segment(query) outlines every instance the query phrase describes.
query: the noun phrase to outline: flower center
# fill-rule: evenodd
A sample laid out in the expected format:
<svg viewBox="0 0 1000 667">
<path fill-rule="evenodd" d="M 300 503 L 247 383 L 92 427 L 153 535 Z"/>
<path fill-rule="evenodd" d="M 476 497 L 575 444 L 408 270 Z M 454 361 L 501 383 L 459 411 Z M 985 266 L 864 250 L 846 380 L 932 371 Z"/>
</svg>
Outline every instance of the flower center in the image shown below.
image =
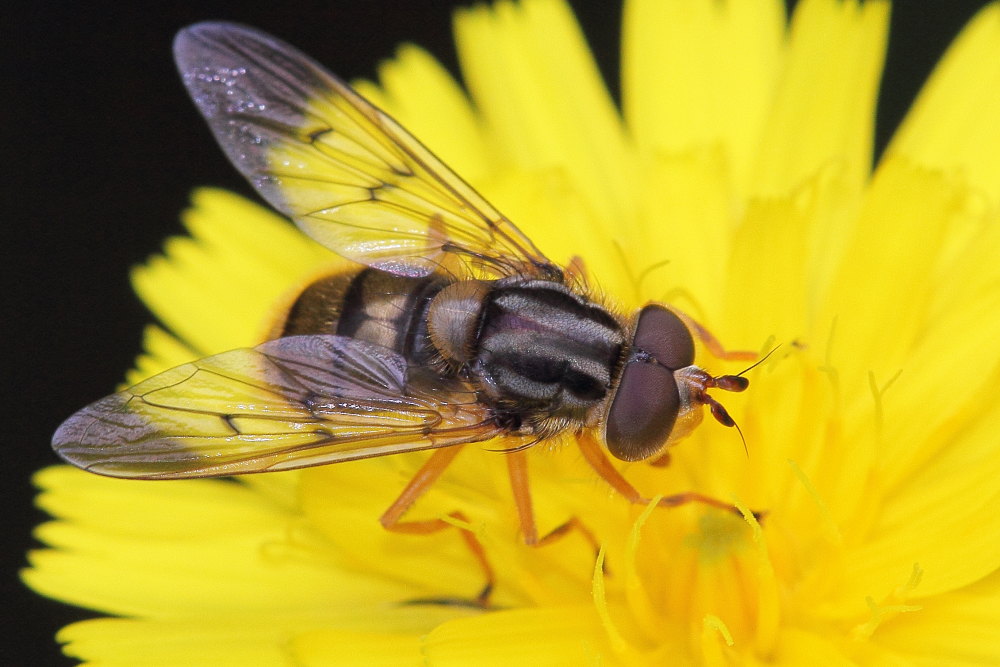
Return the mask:
<svg viewBox="0 0 1000 667">
<path fill-rule="evenodd" d="M 743 519 L 727 512 L 707 512 L 698 519 L 696 532 L 690 533 L 683 541 L 683 545 L 696 549 L 698 561 L 704 565 L 713 564 L 746 548 L 750 534 L 749 527 Z"/>
</svg>

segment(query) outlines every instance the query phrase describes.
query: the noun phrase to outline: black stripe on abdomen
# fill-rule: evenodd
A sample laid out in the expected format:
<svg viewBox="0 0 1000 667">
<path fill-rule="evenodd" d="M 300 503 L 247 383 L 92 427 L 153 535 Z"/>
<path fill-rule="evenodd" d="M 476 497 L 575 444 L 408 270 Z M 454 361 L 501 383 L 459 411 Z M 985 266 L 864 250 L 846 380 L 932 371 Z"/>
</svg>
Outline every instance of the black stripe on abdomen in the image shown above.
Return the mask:
<svg viewBox="0 0 1000 667">
<path fill-rule="evenodd" d="M 356 338 L 394 350 L 412 361 L 423 361 L 427 354 L 426 312 L 431 299 L 446 283 L 440 276 L 432 275 L 420 278 L 410 278 L 372 269 L 365 269 L 358 274 L 346 292 L 336 334 Z"/>
</svg>

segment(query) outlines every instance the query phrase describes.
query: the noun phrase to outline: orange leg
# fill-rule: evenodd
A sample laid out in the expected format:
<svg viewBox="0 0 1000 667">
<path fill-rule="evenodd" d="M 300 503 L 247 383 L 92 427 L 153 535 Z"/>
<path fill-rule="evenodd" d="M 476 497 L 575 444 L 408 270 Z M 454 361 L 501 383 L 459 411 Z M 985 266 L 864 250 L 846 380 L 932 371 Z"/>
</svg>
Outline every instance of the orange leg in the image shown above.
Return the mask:
<svg viewBox="0 0 1000 667">
<path fill-rule="evenodd" d="M 461 448 L 459 445 L 435 450 L 431 456 L 418 471 L 401 493 L 380 518 L 381 525 L 388 531 L 407 534 L 428 534 L 456 526 L 441 518 L 424 520 L 401 521 L 402 517 L 415 501 L 431 487 L 457 455 Z M 486 584 L 474 600 L 476 606 L 487 606 L 494 583 L 494 573 L 481 544 L 472 532 L 463 528 L 459 528 L 464 541 L 484 572 L 486 580 Z M 449 516 L 463 522 L 468 522 L 462 512 L 452 512 Z M 452 600 L 428 600 L 424 602 L 455 604 L 460 602 Z"/>
<path fill-rule="evenodd" d="M 671 306 L 670 308 L 694 333 L 712 355 L 721 360 L 744 361 L 753 361 L 759 356 L 756 352 L 743 350 L 730 351 L 725 349 L 720 341 L 707 329 L 687 314 Z"/>
<path fill-rule="evenodd" d="M 522 536 L 526 545 L 536 547 L 544 546 L 553 542 L 567 534 L 574 529 L 578 530 L 588 541 L 594 547 L 595 553 L 599 550 L 599 544 L 593 533 L 575 516 L 571 518 L 544 536 L 539 538 L 534 518 L 525 451 L 506 451 L 510 482 L 518 514 Z"/>
<path fill-rule="evenodd" d="M 576 437 L 583 456 L 596 472 L 617 491 L 623 495 L 630 502 L 636 504 L 648 504 L 650 499 L 643 497 L 635 487 L 625 479 L 617 469 L 613 466 L 592 434 L 587 431 L 582 431 Z M 733 512 L 742 517 L 742 513 L 735 505 L 695 492 L 688 492 L 659 498 L 658 507 L 674 507 L 691 502 L 696 502 Z M 762 514 L 755 512 L 756 518 L 761 518 Z"/>
<path fill-rule="evenodd" d="M 671 455 L 669 451 L 666 451 L 655 458 L 647 461 L 648 464 L 655 467 L 666 467 L 670 465 L 671 461 Z"/>
<path fill-rule="evenodd" d="M 383 514 L 380 518 L 382 525 L 388 530 L 398 532 L 405 532 L 426 533 L 431 531 L 419 529 L 410 530 L 403 527 L 429 522 L 423 521 L 400 522 L 401 517 L 410 509 L 416 500 L 428 490 L 436 481 L 461 450 L 461 446 L 452 446 L 434 450 L 431 456 L 421 467 L 397 498 Z"/>
</svg>

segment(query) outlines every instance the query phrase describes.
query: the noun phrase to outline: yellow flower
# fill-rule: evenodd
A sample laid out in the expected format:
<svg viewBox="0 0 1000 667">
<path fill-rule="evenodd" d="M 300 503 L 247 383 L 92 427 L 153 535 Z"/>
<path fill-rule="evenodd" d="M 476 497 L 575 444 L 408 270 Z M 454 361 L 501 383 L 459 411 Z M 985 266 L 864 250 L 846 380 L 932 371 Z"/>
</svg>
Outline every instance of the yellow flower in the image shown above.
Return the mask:
<svg viewBox="0 0 1000 667">
<path fill-rule="evenodd" d="M 461 509 L 497 572 L 491 610 L 412 601 L 472 597 L 484 581 L 456 530 L 420 537 L 386 533 L 376 521 L 426 455 L 395 456 L 227 481 L 122 482 L 59 466 L 38 473 L 39 504 L 56 518 L 37 529 L 47 548 L 33 553 L 24 581 L 43 594 L 114 616 L 70 625 L 58 634 L 68 654 L 103 665 L 554 664 L 967 664 L 1000 662 L 1000 468 L 997 340 L 1000 314 L 1000 5 L 983 9 L 948 52 L 874 172 L 870 169 L 875 98 L 886 40 L 888 4 L 802 0 L 787 30 L 782 2 L 633 0 L 624 14 L 623 122 L 604 89 L 569 10 L 557 0 L 527 0 L 462 11 L 455 20 L 460 57 L 474 104 L 424 51 L 406 46 L 362 92 L 396 116 L 560 262 L 580 254 L 602 289 L 630 309 L 649 299 L 666 300 L 695 315 L 731 348 L 780 349 L 752 374 L 751 390 L 726 402 L 749 443 L 749 460 L 733 432 L 707 423 L 676 448 L 670 468 L 628 464 L 622 472 L 649 496 L 695 490 L 767 512 L 762 522 L 692 505 L 672 510 L 632 505 L 606 488 L 569 444 L 531 449 L 532 487 L 541 533 L 577 515 L 601 542 L 600 556 L 577 534 L 538 549 L 522 545 L 502 456 L 471 445 L 408 517 L 432 519 Z M 138 293 L 176 337 L 152 326 L 132 381 L 195 357 L 258 341 L 274 303 L 331 257 L 273 214 L 223 191 L 201 190 L 184 218 L 193 238 L 171 239 L 163 256 L 134 273 Z M 698 362 L 719 371 L 723 363 L 701 354 Z"/>
</svg>

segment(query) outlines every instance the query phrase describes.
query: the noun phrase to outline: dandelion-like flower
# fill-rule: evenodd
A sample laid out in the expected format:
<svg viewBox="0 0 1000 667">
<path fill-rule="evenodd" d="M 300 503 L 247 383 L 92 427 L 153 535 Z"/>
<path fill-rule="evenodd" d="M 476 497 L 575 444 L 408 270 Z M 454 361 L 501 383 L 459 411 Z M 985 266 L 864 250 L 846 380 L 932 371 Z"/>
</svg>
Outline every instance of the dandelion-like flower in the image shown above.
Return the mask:
<svg viewBox="0 0 1000 667">
<path fill-rule="evenodd" d="M 670 467 L 627 464 L 622 473 L 650 498 L 693 490 L 736 503 L 744 517 L 697 505 L 668 509 L 630 503 L 607 487 L 565 441 L 531 448 L 532 491 L 541 532 L 581 516 L 601 549 L 575 533 L 535 549 L 522 543 L 503 456 L 470 445 L 407 517 L 440 518 L 459 510 L 496 571 L 490 607 L 431 602 L 469 599 L 484 582 L 458 531 L 407 536 L 383 531 L 377 519 L 427 456 L 415 453 L 221 481 L 126 482 L 56 466 L 38 473 L 39 504 L 55 517 L 37 530 L 47 548 L 34 552 L 24 580 L 41 593 L 113 616 L 73 624 L 58 634 L 68 654 L 100 664 L 683 664 L 943 664 L 1000 662 L 995 630 L 1000 614 L 999 409 L 993 395 L 1000 367 L 991 351 L 1000 337 L 1000 131 L 1000 100 L 990 82 L 1000 77 L 1000 5 L 982 10 L 949 51 L 874 172 L 870 168 L 875 98 L 886 38 L 887 4 L 801 1 L 787 31 L 782 3 L 631 1 L 624 20 L 623 115 L 618 114 L 602 85 L 568 8 L 554 0 L 463 10 L 455 21 L 460 55 L 473 104 L 428 54 L 408 46 L 361 92 L 395 116 L 559 262 L 579 254 L 602 290 L 630 310 L 649 300 L 665 300 L 696 316 L 730 347 L 780 348 L 754 372 L 751 391 L 726 403 L 750 446 L 749 460 L 732 432 L 708 423 L 674 449 Z M 138 293 L 172 332 L 150 326 L 132 382 L 197 357 L 259 342 L 276 303 L 330 260 L 330 255 L 274 214 L 225 192 L 201 189 L 184 219 L 191 233 L 133 275 Z M 700 354 L 702 366 L 725 365 Z"/>
</svg>

